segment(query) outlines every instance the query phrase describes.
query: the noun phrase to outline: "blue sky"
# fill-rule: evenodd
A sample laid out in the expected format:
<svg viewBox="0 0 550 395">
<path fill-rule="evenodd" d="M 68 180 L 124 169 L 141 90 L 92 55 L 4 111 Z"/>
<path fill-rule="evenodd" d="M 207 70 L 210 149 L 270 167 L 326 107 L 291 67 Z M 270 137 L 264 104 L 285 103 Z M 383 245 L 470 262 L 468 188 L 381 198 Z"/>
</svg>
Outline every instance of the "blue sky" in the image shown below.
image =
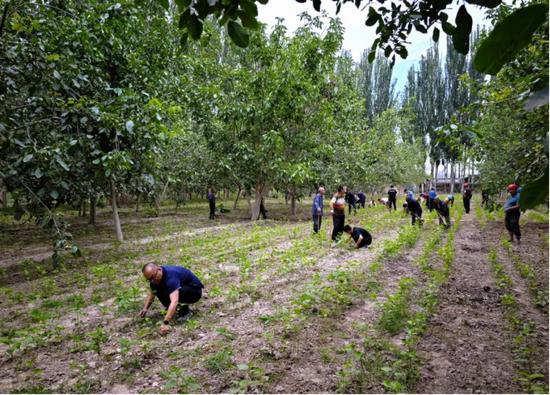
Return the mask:
<svg viewBox="0 0 550 395">
<path fill-rule="evenodd" d="M 344 36 L 343 49 L 350 50 L 355 61 L 359 61 L 361 54 L 365 48 L 370 48 L 375 38 L 375 27 L 367 27 L 364 23 L 367 12 L 356 8 L 351 1 L 342 6 L 339 16 L 342 20 L 346 29 Z M 306 11 L 313 16 L 318 14 L 313 8 L 311 2 L 299 3 L 295 0 L 271 0 L 265 5 L 258 4 L 259 20 L 271 27 L 275 25 L 277 16 L 283 18 L 290 34 L 301 25 L 298 14 Z M 409 38 L 410 43 L 407 47 L 409 55 L 407 59 L 401 60 L 398 56 L 394 69 L 393 78 L 397 80 L 396 90 L 400 91 L 404 86 L 409 68 L 420 60 L 422 54 L 432 45 L 431 32 L 424 34 L 413 32 Z M 484 20 L 484 11 L 479 7 L 466 3 L 467 11 L 472 15 L 475 25 L 487 26 L 488 22 Z M 325 1 L 323 9 L 331 16 L 335 16 L 335 7 L 334 2 Z M 441 54 L 445 54 L 446 35 L 442 32 L 439 42 Z M 450 20 L 453 21 L 457 9 L 462 2 L 455 2 L 449 12 Z M 367 0 L 362 3 L 367 4 Z"/>
</svg>

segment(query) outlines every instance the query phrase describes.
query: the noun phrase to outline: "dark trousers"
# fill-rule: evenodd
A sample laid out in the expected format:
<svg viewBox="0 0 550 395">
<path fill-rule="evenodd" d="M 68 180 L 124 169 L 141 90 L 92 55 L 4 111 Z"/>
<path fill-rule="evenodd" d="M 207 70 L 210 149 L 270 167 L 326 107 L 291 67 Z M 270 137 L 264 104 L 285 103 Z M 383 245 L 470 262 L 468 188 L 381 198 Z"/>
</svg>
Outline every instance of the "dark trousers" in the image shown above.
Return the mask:
<svg viewBox="0 0 550 395">
<path fill-rule="evenodd" d="M 342 235 L 345 224 L 345 215 L 343 214 L 333 214 L 333 226 L 332 237 L 331 237 L 333 241 L 337 241 L 340 237 Z"/>
<path fill-rule="evenodd" d="M 358 247 L 359 248 L 363 248 L 369 246 L 372 242 L 372 237 L 369 233 L 361 242 Z"/>
<path fill-rule="evenodd" d="M 196 303 L 202 296 L 202 287 L 198 287 L 190 285 L 184 285 L 179 290 L 178 315 L 182 316 L 186 314 L 189 310 L 188 304 Z M 170 300 L 168 296 L 164 297 L 159 295 L 159 300 L 164 307 L 168 308 L 170 304 Z"/>
<path fill-rule="evenodd" d="M 397 200 L 389 198 L 391 199 L 388 200 L 388 205 L 390 212 L 391 210 L 392 204 L 395 212 L 396 210 L 396 201 Z"/>
<path fill-rule="evenodd" d="M 429 199 L 429 197 L 426 203 L 426 205 L 429 211 L 432 212 L 433 208 L 433 199 Z"/>
<path fill-rule="evenodd" d="M 416 212 L 410 212 L 411 214 L 411 221 L 413 226 L 415 224 L 417 219 L 419 220 L 419 223 L 422 223 L 421 219 L 422 215 L 422 210 L 420 210 Z"/>
<path fill-rule="evenodd" d="M 210 219 L 214 219 L 215 217 L 215 202 L 213 201 L 209 201 L 210 214 L 209 217 Z"/>
<path fill-rule="evenodd" d="M 321 228 L 322 220 L 322 216 L 320 215 L 313 215 L 313 229 L 314 233 L 318 233 Z"/>
<path fill-rule="evenodd" d="M 353 209 L 355 214 L 357 211 L 355 204 L 356 203 L 350 203 L 348 204 L 349 212 L 348 210 L 348 215 L 352 214 L 351 213 L 352 207 Z"/>
<path fill-rule="evenodd" d="M 469 213 L 470 209 L 470 198 L 463 198 L 463 201 L 465 213 Z"/>
<path fill-rule="evenodd" d="M 514 235 L 516 236 L 517 240 L 521 240 L 521 233 L 519 224 L 520 214 L 520 209 L 517 209 L 506 212 L 505 217 L 505 223 L 506 229 Z"/>
</svg>

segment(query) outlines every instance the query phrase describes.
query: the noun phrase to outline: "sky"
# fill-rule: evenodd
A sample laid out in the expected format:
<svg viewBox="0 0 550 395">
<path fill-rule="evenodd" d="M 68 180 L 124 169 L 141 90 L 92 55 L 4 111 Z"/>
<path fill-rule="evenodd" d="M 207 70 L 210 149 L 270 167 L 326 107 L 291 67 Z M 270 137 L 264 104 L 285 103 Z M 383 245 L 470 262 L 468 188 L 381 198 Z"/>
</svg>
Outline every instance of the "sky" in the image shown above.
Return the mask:
<svg viewBox="0 0 550 395">
<path fill-rule="evenodd" d="M 358 62 L 364 49 L 370 48 L 376 37 L 375 31 L 376 27 L 368 27 L 364 24 L 367 14 L 367 10 L 357 9 L 351 1 L 343 5 L 338 16 L 343 22 L 346 30 L 344 35 L 343 48 L 350 51 L 355 61 Z M 271 27 L 275 25 L 278 17 L 283 18 L 289 33 L 293 33 L 301 24 L 298 15 L 307 11 L 311 16 L 320 15 L 314 10 L 311 2 L 299 3 L 295 0 L 270 0 L 266 5 L 258 4 L 259 20 Z M 407 44 L 408 57 L 404 60 L 397 56 L 393 74 L 393 78 L 397 80 L 396 89 L 401 92 L 405 84 L 407 72 L 411 66 L 417 63 L 425 52 L 432 44 L 431 31 L 427 34 L 423 34 L 413 31 L 408 40 L 411 44 Z M 476 25 L 485 26 L 490 24 L 484 20 L 484 11 L 479 7 L 469 4 L 465 5 L 474 22 L 474 31 Z M 326 11 L 329 16 L 336 16 L 335 2 L 324 0 L 322 10 Z M 441 55 L 445 56 L 446 50 L 445 46 L 446 36 L 442 31 L 439 42 Z M 449 20 L 453 22 L 458 7 L 457 3 L 453 4 L 454 9 L 449 10 Z M 363 1 L 363 4 L 368 4 L 368 1 Z"/>
</svg>

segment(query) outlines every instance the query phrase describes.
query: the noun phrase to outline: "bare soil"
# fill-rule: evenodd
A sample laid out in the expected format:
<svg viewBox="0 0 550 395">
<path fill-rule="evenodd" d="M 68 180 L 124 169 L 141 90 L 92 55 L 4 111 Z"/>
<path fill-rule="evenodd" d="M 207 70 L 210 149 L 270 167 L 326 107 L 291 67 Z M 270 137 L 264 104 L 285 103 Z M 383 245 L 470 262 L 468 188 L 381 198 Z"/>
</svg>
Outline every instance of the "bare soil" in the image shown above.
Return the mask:
<svg viewBox="0 0 550 395">
<path fill-rule="evenodd" d="M 507 322 L 501 300 L 488 259 L 489 246 L 497 244 L 505 226 L 501 223 L 489 223 L 483 231 L 472 214 L 464 214 L 461 225 L 455 236 L 456 255 L 449 281 L 441 289 L 439 311 L 430 321 L 428 331 L 418 346 L 418 352 L 426 362 L 414 391 L 421 393 L 520 393 L 524 391 L 517 381 L 517 366 L 513 352 L 513 335 Z M 541 355 L 539 367 L 547 374 L 548 356 L 547 352 L 548 326 L 541 323 L 541 314 L 530 310 L 525 314 L 539 323 L 536 332 L 546 346 L 546 355 Z M 521 249 L 526 251 L 534 248 L 541 241 L 538 233 L 525 232 Z M 517 288 L 515 294 L 528 297 L 527 289 Z M 511 269 L 515 286 L 520 287 L 521 281 Z"/>
</svg>

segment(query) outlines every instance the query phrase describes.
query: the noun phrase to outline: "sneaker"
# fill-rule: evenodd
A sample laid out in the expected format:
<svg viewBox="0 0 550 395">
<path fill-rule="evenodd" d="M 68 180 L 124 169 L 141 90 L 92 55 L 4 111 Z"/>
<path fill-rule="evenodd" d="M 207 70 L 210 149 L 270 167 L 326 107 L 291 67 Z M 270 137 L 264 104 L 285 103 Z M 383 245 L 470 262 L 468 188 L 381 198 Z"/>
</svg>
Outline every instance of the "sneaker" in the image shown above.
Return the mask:
<svg viewBox="0 0 550 395">
<path fill-rule="evenodd" d="M 176 320 L 176 322 L 181 323 L 183 323 L 187 321 L 193 316 L 193 312 L 190 310 L 185 314 L 183 315 L 178 317 Z"/>
</svg>

